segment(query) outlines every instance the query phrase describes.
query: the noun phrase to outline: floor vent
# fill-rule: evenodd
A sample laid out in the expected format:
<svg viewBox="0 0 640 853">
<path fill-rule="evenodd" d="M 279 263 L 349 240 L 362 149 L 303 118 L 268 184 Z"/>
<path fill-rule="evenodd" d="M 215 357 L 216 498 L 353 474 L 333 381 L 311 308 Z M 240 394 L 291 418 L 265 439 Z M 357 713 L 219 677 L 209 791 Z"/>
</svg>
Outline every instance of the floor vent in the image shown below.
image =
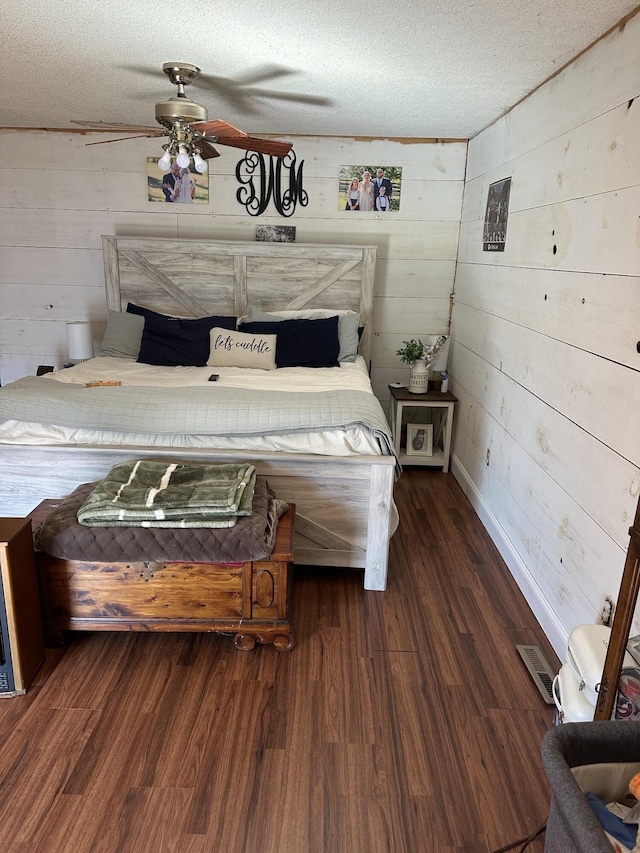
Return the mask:
<svg viewBox="0 0 640 853">
<path fill-rule="evenodd" d="M 534 682 L 546 703 L 550 704 L 554 704 L 552 685 L 554 673 L 542 654 L 539 646 L 525 645 L 515 645 L 526 666 Z"/>
</svg>

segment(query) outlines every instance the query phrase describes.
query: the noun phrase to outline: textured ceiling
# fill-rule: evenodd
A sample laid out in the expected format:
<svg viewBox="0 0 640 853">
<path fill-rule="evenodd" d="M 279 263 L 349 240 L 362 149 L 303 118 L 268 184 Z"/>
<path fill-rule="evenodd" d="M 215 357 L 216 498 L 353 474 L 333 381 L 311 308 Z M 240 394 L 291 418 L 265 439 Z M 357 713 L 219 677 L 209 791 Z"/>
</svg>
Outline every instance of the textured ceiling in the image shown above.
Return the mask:
<svg viewBox="0 0 640 853">
<path fill-rule="evenodd" d="M 174 0 L 16 0 L 3 6 L 2 23 L 0 127 L 72 127 L 71 119 L 102 120 L 154 125 L 154 104 L 175 94 L 175 89 L 161 71 L 162 62 L 178 60 L 196 64 L 214 80 L 196 80 L 187 93 L 208 109 L 210 119 L 222 118 L 252 133 L 358 136 L 467 138 L 473 136 L 556 71 L 636 7 L 638 0 L 401 0 L 323 0 L 228 0 L 224 2 Z M 297 97 L 310 97 L 326 103 L 300 103 Z"/>
</svg>

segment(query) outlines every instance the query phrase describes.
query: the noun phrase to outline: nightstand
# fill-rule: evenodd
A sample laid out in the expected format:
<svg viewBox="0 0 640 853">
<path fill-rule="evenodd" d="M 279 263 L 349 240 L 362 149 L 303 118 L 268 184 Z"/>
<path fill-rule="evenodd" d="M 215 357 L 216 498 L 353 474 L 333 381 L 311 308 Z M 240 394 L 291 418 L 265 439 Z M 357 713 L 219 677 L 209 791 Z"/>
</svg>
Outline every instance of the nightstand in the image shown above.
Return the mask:
<svg viewBox="0 0 640 853">
<path fill-rule="evenodd" d="M 401 464 L 405 466 L 418 466 L 441 467 L 444 472 L 448 472 L 454 408 L 457 398 L 451 392 L 429 392 L 421 394 L 410 393 L 407 389 L 389 386 L 391 394 L 391 422 L 393 443 Z M 407 424 L 407 444 L 412 443 L 408 446 L 401 447 L 403 420 L 403 412 L 404 408 L 417 409 L 429 409 L 429 422 L 424 424 L 413 422 Z"/>
<path fill-rule="evenodd" d="M 45 657 L 31 522 L 29 518 L 1 517 L 0 522 L 0 696 L 4 697 L 24 694 Z"/>
</svg>

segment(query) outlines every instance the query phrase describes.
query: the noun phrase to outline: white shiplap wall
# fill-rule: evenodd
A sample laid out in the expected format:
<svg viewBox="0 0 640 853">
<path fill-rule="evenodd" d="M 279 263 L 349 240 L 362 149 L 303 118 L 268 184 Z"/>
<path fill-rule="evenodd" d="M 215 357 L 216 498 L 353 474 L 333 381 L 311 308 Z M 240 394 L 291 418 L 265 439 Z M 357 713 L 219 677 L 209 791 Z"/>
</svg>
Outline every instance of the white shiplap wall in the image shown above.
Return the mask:
<svg viewBox="0 0 640 853">
<path fill-rule="evenodd" d="M 175 206 L 147 202 L 146 157 L 160 154 L 158 140 L 135 140 L 89 147 L 84 142 L 107 138 L 103 136 L 0 130 L 0 314 L 1 379 L 4 384 L 23 375 L 33 373 L 40 362 L 61 366 L 66 359 L 65 321 L 91 320 L 97 345 L 106 319 L 100 238 L 102 234 L 177 236 L 186 238 L 255 239 L 256 224 L 294 224 L 298 242 L 378 245 L 378 258 L 375 292 L 372 374 L 373 386 L 382 400 L 388 399 L 387 383 L 404 377 L 407 372 L 394 353 L 404 338 L 448 333 L 450 296 L 453 289 L 467 147 L 465 142 L 439 143 L 304 137 L 293 139 L 298 161 L 304 160 L 304 184 L 310 203 L 288 219 L 279 215 L 271 204 L 266 215 L 252 218 L 236 200 L 235 166 L 242 154 L 220 147 L 222 156 L 211 162 L 210 205 Z M 368 163 L 403 166 L 401 211 L 388 214 L 359 214 L 338 210 L 338 178 L 340 165 Z"/>
<path fill-rule="evenodd" d="M 613 32 L 470 143 L 453 311 L 450 369 L 459 404 L 455 428 L 453 470 L 485 522 L 559 655 L 564 657 L 568 632 L 578 624 L 598 622 L 606 595 L 616 599 L 640 487 L 640 356 L 636 348 L 640 333 L 640 15 Z M 482 252 L 482 227 L 489 184 L 511 175 L 512 181 L 505 253 Z"/>
</svg>

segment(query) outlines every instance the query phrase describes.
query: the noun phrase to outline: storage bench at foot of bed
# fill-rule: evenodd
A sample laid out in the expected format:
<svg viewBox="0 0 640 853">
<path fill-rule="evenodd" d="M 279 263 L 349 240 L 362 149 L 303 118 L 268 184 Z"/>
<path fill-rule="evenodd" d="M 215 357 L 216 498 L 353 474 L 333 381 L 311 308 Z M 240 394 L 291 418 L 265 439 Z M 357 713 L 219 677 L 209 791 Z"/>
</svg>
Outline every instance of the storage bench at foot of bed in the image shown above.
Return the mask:
<svg viewBox="0 0 640 853">
<path fill-rule="evenodd" d="M 44 632 L 48 642 L 59 641 L 64 631 L 75 630 L 102 631 L 206 631 L 233 635 L 236 648 L 249 651 L 257 643 L 271 643 L 284 652 L 295 647 L 295 637 L 289 620 L 290 592 L 293 549 L 295 506 L 291 504 L 279 520 L 274 550 L 268 558 L 242 563 L 151 562 L 90 562 L 61 559 L 36 551 L 36 557 Z M 44 520 L 56 501 L 43 501 L 31 515 L 34 526 Z"/>
</svg>

